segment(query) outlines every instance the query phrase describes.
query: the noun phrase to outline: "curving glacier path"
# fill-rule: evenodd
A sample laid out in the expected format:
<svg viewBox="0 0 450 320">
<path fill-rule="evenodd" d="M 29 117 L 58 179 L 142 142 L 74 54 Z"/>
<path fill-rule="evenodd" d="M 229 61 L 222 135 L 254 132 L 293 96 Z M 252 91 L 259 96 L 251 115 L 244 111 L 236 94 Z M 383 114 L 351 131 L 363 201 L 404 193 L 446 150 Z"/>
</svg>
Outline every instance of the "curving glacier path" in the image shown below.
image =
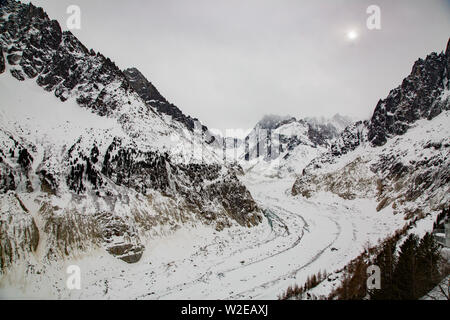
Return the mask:
<svg viewBox="0 0 450 320">
<path fill-rule="evenodd" d="M 243 180 L 264 212 L 265 218 L 262 224 L 254 228 L 235 227 L 218 232 L 208 227 L 188 227 L 150 241 L 141 260 L 135 264 L 128 264 L 112 257 L 100 249 L 78 259 L 73 259 L 62 264 L 47 267 L 45 273 L 28 278 L 21 288 L 5 286 L 0 291 L 0 296 L 4 295 L 20 297 L 37 297 L 81 299 L 275 299 L 291 284 L 303 284 L 308 276 L 324 270 L 330 273 L 341 268 L 360 253 L 369 242 L 373 244 L 403 225 L 404 221 L 401 216 L 395 216 L 389 211 L 375 212 L 376 203 L 371 200 L 343 200 L 331 194 L 320 194 L 310 199 L 289 196 L 294 179 L 264 179 L 247 175 Z M 81 290 L 69 290 L 66 286 L 66 267 L 73 264 L 79 265 L 81 272 Z M 332 288 L 323 288 L 324 295 Z"/>
</svg>

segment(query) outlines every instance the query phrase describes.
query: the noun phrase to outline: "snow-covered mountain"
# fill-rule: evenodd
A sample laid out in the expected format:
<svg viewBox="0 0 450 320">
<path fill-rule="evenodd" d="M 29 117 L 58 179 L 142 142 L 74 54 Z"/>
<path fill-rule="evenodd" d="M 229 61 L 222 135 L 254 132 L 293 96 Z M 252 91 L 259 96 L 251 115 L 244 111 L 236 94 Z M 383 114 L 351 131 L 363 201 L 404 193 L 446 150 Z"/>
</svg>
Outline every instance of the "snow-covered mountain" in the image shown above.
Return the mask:
<svg viewBox="0 0 450 320">
<path fill-rule="evenodd" d="M 391 91 L 386 99 L 379 101 L 370 120 L 357 122 L 345 129 L 327 152 L 312 161 L 305 169 L 292 188 L 292 193 L 296 195 L 300 194 L 307 197 L 320 191 L 329 191 L 347 199 L 376 197 L 378 204 L 377 211 L 391 205 L 396 212 L 404 213 L 408 218 L 425 215 L 432 211 L 440 210 L 449 204 L 450 178 L 450 164 L 449 160 L 450 150 L 450 81 L 450 40 L 445 51 L 439 54 L 433 53 L 415 63 L 409 76 L 405 78 L 400 86 Z"/>
<path fill-rule="evenodd" d="M 1 208 L 0 241 L 0 270 L 4 270 L 20 259 L 30 259 L 32 253 L 43 261 L 55 260 L 94 248 L 103 247 L 111 254 L 127 262 L 137 262 L 143 254 L 145 241 L 154 235 L 177 229 L 179 225 L 204 223 L 221 230 L 234 224 L 251 227 L 261 222 L 261 214 L 251 195 L 232 170 L 224 166 L 222 159 L 208 143 L 193 134 L 194 120 L 166 101 L 150 83 L 133 68 L 123 72 L 108 58 L 87 48 L 69 31 L 62 32 L 59 23 L 49 19 L 43 9 L 13 1 L 7 1 L 0 9 L 0 197 Z"/>
<path fill-rule="evenodd" d="M 348 126 L 354 122 L 355 122 L 352 117 L 340 115 L 339 112 L 330 118 L 324 117 L 308 117 L 304 119 L 312 126 L 316 128 L 322 126 L 329 128 L 330 131 L 335 132 L 334 135 L 338 135 L 341 132 Z"/>
<path fill-rule="evenodd" d="M 310 161 L 326 151 L 333 141 L 347 125 L 352 123 L 351 119 L 337 114 L 332 119 L 320 118 L 308 118 L 297 120 L 296 118 L 288 116 L 267 115 L 260 120 L 245 139 L 243 147 L 242 165 L 247 171 L 272 177 L 276 176 L 281 177 L 287 174 L 294 174 L 305 167 Z"/>
<path fill-rule="evenodd" d="M 340 272 L 371 243 L 375 244 L 400 230 L 421 233 L 430 231 L 438 211 L 450 204 L 450 121 L 450 41 L 445 52 L 417 60 L 410 75 L 383 100 L 378 103 L 371 119 L 356 122 L 338 114 L 330 118 L 303 118 L 269 115 L 260 120 L 244 139 L 213 134 L 206 126 L 169 102 L 137 68 L 121 70 L 108 58 L 87 48 L 69 32 L 65 32 L 40 8 L 6 0 L 0 11 L 0 297 L 91 298 L 182 299 L 273 299 L 294 283 L 304 283 L 310 275 L 326 270 L 327 278 L 317 289 L 326 291 L 338 282 Z M 78 265 L 83 271 L 82 290 L 70 290 L 66 284 L 66 265 Z"/>
</svg>

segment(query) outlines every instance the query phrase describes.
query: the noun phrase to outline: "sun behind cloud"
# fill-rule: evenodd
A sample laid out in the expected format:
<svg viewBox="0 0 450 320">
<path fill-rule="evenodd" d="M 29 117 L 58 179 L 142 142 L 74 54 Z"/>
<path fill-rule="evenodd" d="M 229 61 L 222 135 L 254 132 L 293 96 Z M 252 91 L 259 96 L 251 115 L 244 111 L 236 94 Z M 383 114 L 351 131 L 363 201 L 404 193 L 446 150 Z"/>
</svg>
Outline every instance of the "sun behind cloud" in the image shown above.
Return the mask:
<svg viewBox="0 0 450 320">
<path fill-rule="evenodd" d="M 358 32 L 356 30 L 352 29 L 353 30 L 349 30 L 346 35 L 348 40 L 351 41 L 355 41 L 359 36 Z"/>
</svg>

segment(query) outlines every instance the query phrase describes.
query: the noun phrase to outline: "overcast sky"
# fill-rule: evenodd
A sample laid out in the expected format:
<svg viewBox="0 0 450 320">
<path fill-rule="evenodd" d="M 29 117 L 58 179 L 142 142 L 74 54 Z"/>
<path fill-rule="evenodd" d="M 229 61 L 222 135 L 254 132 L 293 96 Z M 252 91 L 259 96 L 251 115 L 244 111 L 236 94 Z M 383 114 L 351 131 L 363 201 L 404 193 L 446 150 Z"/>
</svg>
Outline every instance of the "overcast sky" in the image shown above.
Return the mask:
<svg viewBox="0 0 450 320">
<path fill-rule="evenodd" d="M 450 34 L 450 0 L 310 0 L 168 0 L 160 1 L 126 0 L 34 0 L 33 4 L 43 7 L 52 19 L 57 19 L 66 31 L 67 7 L 74 3 L 81 8 L 81 30 L 71 30 L 85 45 L 111 58 L 120 68 L 137 67 L 158 89 L 167 99 L 175 104 L 185 113 L 198 118 L 210 128 L 250 128 L 265 114 L 291 115 L 299 118 L 309 116 L 331 116 L 337 112 L 364 120 L 370 116 L 378 100 L 383 98 L 409 74 L 414 61 L 434 51 L 443 52 Z M 381 30 L 370 31 L 366 28 L 367 6 L 377 4 L 381 9 Z M 348 34 L 353 29 L 359 36 L 349 41 Z"/>
</svg>

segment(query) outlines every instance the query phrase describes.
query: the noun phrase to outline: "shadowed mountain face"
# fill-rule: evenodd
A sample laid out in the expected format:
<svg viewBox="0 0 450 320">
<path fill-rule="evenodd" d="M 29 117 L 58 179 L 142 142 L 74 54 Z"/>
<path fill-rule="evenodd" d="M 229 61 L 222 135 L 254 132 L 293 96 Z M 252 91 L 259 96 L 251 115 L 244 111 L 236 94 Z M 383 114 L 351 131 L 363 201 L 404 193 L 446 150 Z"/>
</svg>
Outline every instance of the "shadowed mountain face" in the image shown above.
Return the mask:
<svg viewBox="0 0 450 320">
<path fill-rule="evenodd" d="M 450 42 L 445 52 L 416 61 L 408 78 L 378 103 L 371 119 L 354 123 L 339 114 L 330 119 L 265 116 L 244 140 L 211 134 L 207 128 L 172 104 L 135 67 L 122 71 L 108 58 L 85 47 L 71 32 L 66 32 L 40 8 L 10 0 L 0 0 L 0 198 L 0 280 L 15 282 L 35 285 L 34 278 L 48 283 L 47 274 L 56 279 L 48 285 L 59 292 L 62 285 L 60 270 L 67 261 L 89 258 L 88 264 L 100 264 L 90 271 L 97 288 L 104 298 L 119 297 L 102 292 L 109 290 L 101 271 L 117 269 L 109 279 L 122 280 L 123 262 L 138 263 L 151 242 L 152 252 L 142 259 L 137 272 L 113 290 L 128 294 L 128 288 L 139 281 L 145 284 L 137 298 L 149 297 L 150 291 L 164 289 L 158 297 L 180 296 L 180 288 L 188 288 L 189 293 L 213 294 L 217 289 L 219 298 L 261 298 L 260 292 L 279 287 L 280 281 L 291 281 L 299 271 L 306 272 L 323 261 L 331 261 L 329 266 L 342 268 L 367 240 L 385 237 L 406 221 L 410 225 L 450 204 Z M 158 261 L 168 239 L 182 255 L 174 264 L 172 253 Z M 153 276 L 147 272 L 154 259 L 158 265 Z M 194 232 L 198 240 L 188 243 Z M 191 272 L 189 282 L 184 277 L 186 271 Z M 105 264 L 117 264 L 110 269 L 104 269 Z"/>
<path fill-rule="evenodd" d="M 149 104 L 152 102 L 159 102 L 163 103 L 167 102 L 165 98 L 161 95 L 151 82 L 148 81 L 140 72 L 140 71 L 135 68 L 130 68 L 123 71 L 124 75 L 125 75 L 129 82 L 131 87 L 137 92 L 144 101 L 144 102 Z"/>
</svg>

